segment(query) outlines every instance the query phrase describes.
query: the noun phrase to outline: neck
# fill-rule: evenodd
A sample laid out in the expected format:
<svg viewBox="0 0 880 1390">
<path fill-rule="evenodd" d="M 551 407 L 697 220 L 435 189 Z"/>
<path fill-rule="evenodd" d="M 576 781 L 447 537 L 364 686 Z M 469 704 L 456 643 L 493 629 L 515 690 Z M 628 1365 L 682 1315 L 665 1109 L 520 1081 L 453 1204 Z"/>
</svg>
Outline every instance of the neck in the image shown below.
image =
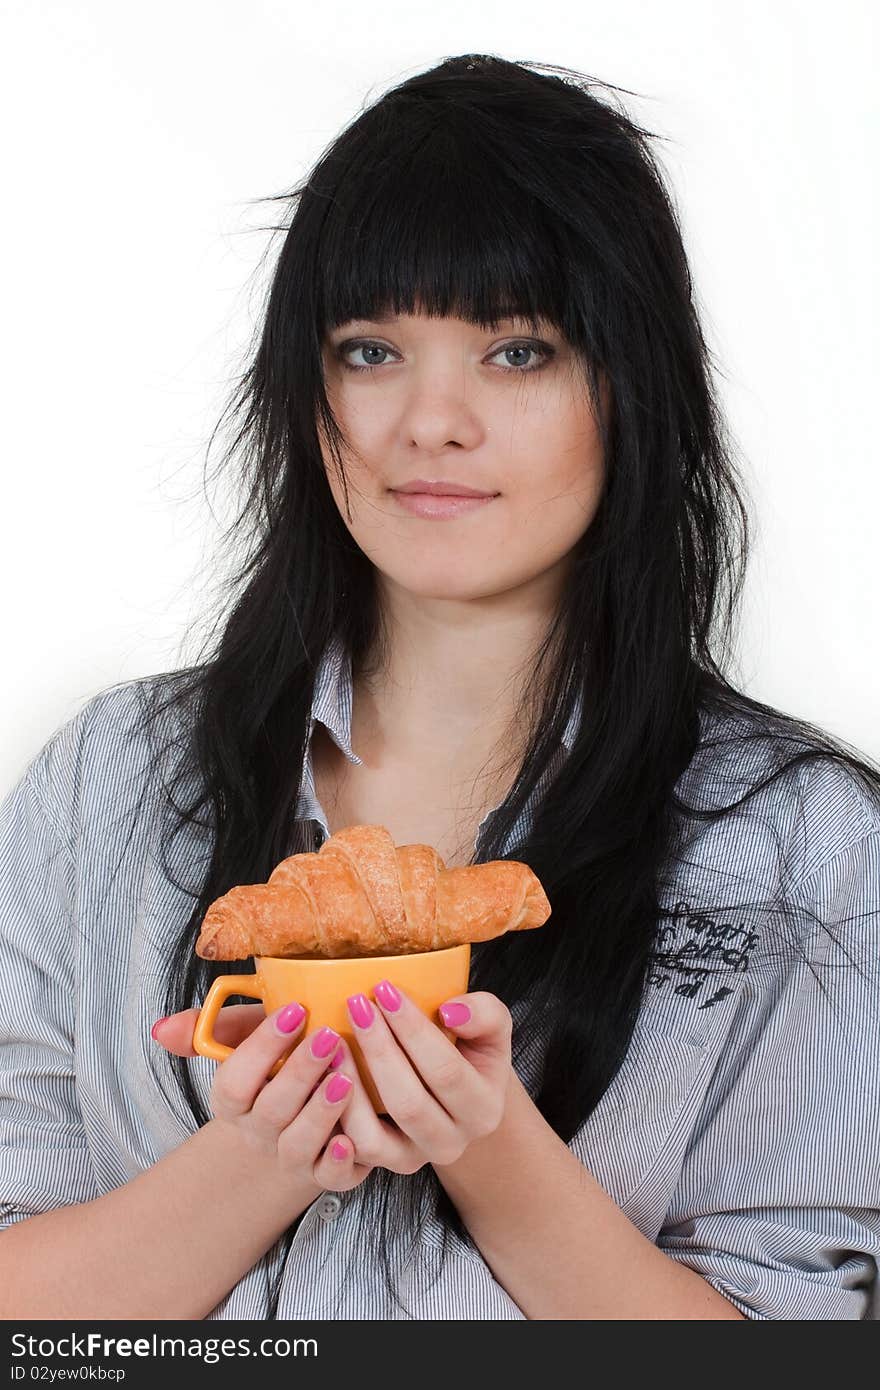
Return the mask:
<svg viewBox="0 0 880 1390">
<path fill-rule="evenodd" d="M 454 757 L 458 751 L 466 761 L 505 740 L 506 751 L 528 737 L 528 715 L 521 707 L 536 653 L 545 636 L 552 616 L 547 582 L 538 590 L 534 585 L 514 603 L 510 594 L 470 600 L 426 599 L 406 591 L 392 591 L 391 602 L 383 606 L 385 639 L 382 659 L 365 664 L 364 674 L 354 677 L 353 742 L 357 752 L 357 738 L 374 748 L 391 746 L 405 757 L 429 745 Z"/>
</svg>

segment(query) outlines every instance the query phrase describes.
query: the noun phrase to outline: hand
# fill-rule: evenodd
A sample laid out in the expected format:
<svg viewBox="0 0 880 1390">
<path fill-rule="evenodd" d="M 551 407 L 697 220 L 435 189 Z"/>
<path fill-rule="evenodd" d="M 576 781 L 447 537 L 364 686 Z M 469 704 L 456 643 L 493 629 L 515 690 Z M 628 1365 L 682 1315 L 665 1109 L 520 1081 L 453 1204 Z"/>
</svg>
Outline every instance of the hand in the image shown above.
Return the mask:
<svg viewBox="0 0 880 1390">
<path fill-rule="evenodd" d="M 354 1145 L 359 1162 L 411 1174 L 428 1162 L 441 1167 L 455 1162 L 473 1140 L 487 1136 L 498 1127 L 503 1116 L 508 1082 L 513 1073 L 511 1058 L 512 1020 L 508 1009 L 494 994 L 483 992 L 462 995 L 442 1006 L 459 1039 L 455 1044 L 401 991 L 385 980 L 372 988 L 379 1009 L 363 995 L 353 996 L 348 1005 L 359 1046 L 391 1120 L 377 1116 L 361 1082 L 349 1049 L 340 1041 L 344 1056 L 339 1070 L 353 1080 L 353 1091 L 339 1123 Z M 464 1019 L 461 1006 L 470 1014 Z"/>
<path fill-rule="evenodd" d="M 211 1085 L 211 1107 L 216 1121 L 242 1134 L 252 1146 L 277 1160 L 286 1177 L 302 1178 L 320 1190 L 344 1191 L 359 1185 L 371 1169 L 354 1161 L 352 1142 L 343 1135 L 339 1121 L 352 1097 L 352 1086 L 344 1090 L 338 1078 L 338 1035 L 331 1029 L 316 1029 L 307 1037 L 301 1037 L 305 1015 L 291 1032 L 281 1032 L 275 1022 L 285 1009 L 276 1010 L 266 1018 L 262 1004 L 221 1007 L 214 1029 L 217 1040 L 235 1048 L 234 1053 L 219 1064 Z M 170 1051 L 182 1056 L 196 1056 L 191 1042 L 199 1010 L 192 1008 L 169 1016 L 154 1027 L 153 1038 Z M 297 1043 L 276 1075 L 270 1078 L 271 1069 L 293 1042 Z M 317 1038 L 318 1057 L 312 1049 Z"/>
</svg>

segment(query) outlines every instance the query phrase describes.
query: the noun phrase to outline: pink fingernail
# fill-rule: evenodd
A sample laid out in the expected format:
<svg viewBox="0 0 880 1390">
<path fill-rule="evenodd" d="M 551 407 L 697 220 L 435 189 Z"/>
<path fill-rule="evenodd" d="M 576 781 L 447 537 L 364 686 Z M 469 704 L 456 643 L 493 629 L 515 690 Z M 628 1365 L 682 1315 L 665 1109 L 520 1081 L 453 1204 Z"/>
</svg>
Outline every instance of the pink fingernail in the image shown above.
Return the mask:
<svg viewBox="0 0 880 1390">
<path fill-rule="evenodd" d="M 156 1033 L 157 1035 L 157 1029 L 171 1016 L 164 1016 L 156 1021 L 151 1028 L 151 1036 L 153 1040 L 157 1040 Z"/>
<path fill-rule="evenodd" d="M 397 989 L 387 980 L 382 980 L 373 987 L 373 993 L 383 1008 L 395 1013 L 401 1007 L 401 996 Z"/>
<path fill-rule="evenodd" d="M 357 994 L 346 999 L 350 1015 L 356 1026 L 366 1029 L 372 1025 L 374 1013 L 373 1007 L 369 1000 L 362 994 Z"/>
<path fill-rule="evenodd" d="M 348 1151 L 345 1145 L 341 1141 L 336 1140 L 331 1147 L 331 1154 L 334 1159 L 340 1161 L 345 1160 L 348 1155 Z"/>
<path fill-rule="evenodd" d="M 457 1002 L 453 1002 L 439 1006 L 439 1013 L 447 1027 L 454 1027 L 459 1026 L 469 1021 L 471 1017 L 471 1010 L 465 1005 Z"/>
<path fill-rule="evenodd" d="M 349 1092 L 352 1086 L 352 1081 L 344 1075 L 336 1072 L 327 1083 L 325 1091 L 326 1099 L 331 1102 L 337 1102 L 343 1099 Z"/>
<path fill-rule="evenodd" d="M 276 1019 L 276 1026 L 281 1033 L 289 1034 L 294 1032 L 300 1025 L 305 1017 L 305 1010 L 298 1002 L 292 1002 L 282 1009 Z"/>
<path fill-rule="evenodd" d="M 335 1048 L 339 1041 L 339 1036 L 333 1029 L 324 1026 L 314 1036 L 311 1043 L 311 1051 L 314 1058 L 325 1059 Z"/>
<path fill-rule="evenodd" d="M 330 1062 L 330 1069 L 335 1070 L 339 1068 L 344 1060 L 345 1054 L 344 1048 L 341 1045 L 334 1054 Z"/>
</svg>

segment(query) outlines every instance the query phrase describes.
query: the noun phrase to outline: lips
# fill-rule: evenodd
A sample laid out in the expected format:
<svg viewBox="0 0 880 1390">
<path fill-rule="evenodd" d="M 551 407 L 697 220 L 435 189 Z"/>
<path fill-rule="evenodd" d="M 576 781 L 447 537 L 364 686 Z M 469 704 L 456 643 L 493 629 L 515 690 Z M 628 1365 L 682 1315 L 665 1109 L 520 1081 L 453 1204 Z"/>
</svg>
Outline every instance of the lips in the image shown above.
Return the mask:
<svg viewBox="0 0 880 1390">
<path fill-rule="evenodd" d="M 472 496 L 427 494 L 423 492 L 407 492 L 400 490 L 390 490 L 390 495 L 394 498 L 396 506 L 416 517 L 427 520 L 451 520 L 488 507 L 490 503 L 498 499 L 499 495 L 495 494 Z"/>
<path fill-rule="evenodd" d="M 424 480 L 414 480 L 391 490 L 398 493 L 440 496 L 479 498 L 493 497 L 498 494 L 490 491 L 479 490 L 457 482 L 432 482 Z"/>
</svg>

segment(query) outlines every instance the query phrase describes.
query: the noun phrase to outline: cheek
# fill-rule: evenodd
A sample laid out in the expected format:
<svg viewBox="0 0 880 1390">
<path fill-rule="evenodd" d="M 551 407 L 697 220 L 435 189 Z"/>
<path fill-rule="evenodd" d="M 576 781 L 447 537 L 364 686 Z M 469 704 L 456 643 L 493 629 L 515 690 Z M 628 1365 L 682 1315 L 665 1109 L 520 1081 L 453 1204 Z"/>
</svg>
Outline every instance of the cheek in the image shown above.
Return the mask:
<svg viewBox="0 0 880 1390">
<path fill-rule="evenodd" d="M 510 513 L 512 525 L 537 528 L 544 543 L 563 550 L 570 548 L 590 524 L 598 508 L 605 482 L 605 470 L 600 438 L 593 419 L 560 406 L 554 428 L 541 431 L 524 447 L 520 437 L 517 463 L 511 474 Z"/>
<path fill-rule="evenodd" d="M 347 431 L 352 450 L 342 449 L 343 476 L 328 448 L 322 446 L 321 450 L 325 476 L 333 498 L 341 518 L 351 533 L 357 538 L 361 527 L 365 525 L 371 529 L 380 521 L 387 499 L 377 464 L 370 463 L 372 456 L 361 439 Z M 346 483 L 348 494 L 347 504 L 345 490 Z"/>
<path fill-rule="evenodd" d="M 587 470 L 582 466 L 575 468 L 554 470 L 553 474 L 511 498 L 506 523 L 509 534 L 505 544 L 521 558 L 533 557 L 548 567 L 563 557 L 578 541 L 591 524 L 600 503 L 603 483 L 602 471 L 597 468 Z"/>
</svg>

